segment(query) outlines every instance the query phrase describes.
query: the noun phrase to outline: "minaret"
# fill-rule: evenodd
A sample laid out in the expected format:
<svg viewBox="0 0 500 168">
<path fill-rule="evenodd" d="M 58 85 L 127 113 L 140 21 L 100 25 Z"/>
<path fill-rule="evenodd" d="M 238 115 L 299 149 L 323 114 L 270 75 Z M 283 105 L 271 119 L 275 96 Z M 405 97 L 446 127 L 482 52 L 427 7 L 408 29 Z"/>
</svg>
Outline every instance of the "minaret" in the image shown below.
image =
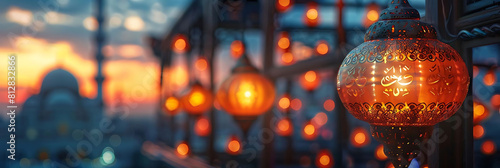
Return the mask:
<svg viewBox="0 0 500 168">
<path fill-rule="evenodd" d="M 104 106 L 103 97 L 103 85 L 104 77 L 102 71 L 102 69 L 104 58 L 102 51 L 104 44 L 105 40 L 104 29 L 104 10 L 103 12 L 104 5 L 103 0 L 96 0 L 96 6 L 95 17 L 97 21 L 98 27 L 97 25 L 97 30 L 95 34 L 94 40 L 96 48 L 95 49 L 95 54 L 97 65 L 97 73 L 95 77 L 95 78 L 97 85 L 97 93 L 96 100 L 102 111 Z"/>
</svg>

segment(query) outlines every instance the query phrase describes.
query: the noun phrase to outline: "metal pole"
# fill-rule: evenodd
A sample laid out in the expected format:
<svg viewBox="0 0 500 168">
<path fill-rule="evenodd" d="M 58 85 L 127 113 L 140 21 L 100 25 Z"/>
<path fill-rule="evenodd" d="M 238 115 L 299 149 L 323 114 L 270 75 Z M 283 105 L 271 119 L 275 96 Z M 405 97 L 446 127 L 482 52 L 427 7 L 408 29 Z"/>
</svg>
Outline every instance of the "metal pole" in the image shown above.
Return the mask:
<svg viewBox="0 0 500 168">
<path fill-rule="evenodd" d="M 264 72 L 268 72 L 273 66 L 274 40 L 274 34 L 275 26 L 274 28 L 275 16 L 275 10 L 274 5 L 275 1 L 266 0 L 268 1 L 260 1 L 262 6 L 261 21 L 261 25 L 263 33 L 264 42 L 263 45 L 263 68 Z M 274 139 L 271 139 L 270 142 L 264 144 L 264 148 L 262 152 L 261 163 L 260 167 L 264 168 L 273 167 L 274 165 L 274 146 L 273 148 Z M 262 130 L 271 130 L 271 122 L 273 115 L 272 110 L 270 110 L 264 114 L 263 126 Z M 263 137 L 266 138 L 272 138 L 270 137 Z M 272 81 L 274 84 L 274 79 Z"/>
</svg>

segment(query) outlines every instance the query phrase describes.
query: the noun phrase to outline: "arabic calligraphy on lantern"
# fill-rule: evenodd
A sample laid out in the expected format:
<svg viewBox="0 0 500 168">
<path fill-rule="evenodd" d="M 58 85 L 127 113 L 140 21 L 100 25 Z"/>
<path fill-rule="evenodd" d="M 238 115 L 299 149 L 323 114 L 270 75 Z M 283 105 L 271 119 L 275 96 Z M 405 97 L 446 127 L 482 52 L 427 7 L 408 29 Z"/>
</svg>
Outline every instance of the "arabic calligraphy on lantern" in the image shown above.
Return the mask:
<svg viewBox="0 0 500 168">
<path fill-rule="evenodd" d="M 404 66 L 399 65 L 398 67 L 392 66 L 388 68 L 385 69 L 384 72 L 387 75 L 382 78 L 380 82 L 382 86 L 387 88 L 382 92 L 388 96 L 400 96 L 398 95 L 404 96 L 408 94 L 409 94 L 408 88 L 403 87 L 410 84 L 413 82 L 413 76 L 409 74 L 401 74 L 408 71 L 411 69 L 411 66 L 404 65 Z M 393 85 L 397 83 L 402 87 L 398 87 L 398 85 Z"/>
</svg>

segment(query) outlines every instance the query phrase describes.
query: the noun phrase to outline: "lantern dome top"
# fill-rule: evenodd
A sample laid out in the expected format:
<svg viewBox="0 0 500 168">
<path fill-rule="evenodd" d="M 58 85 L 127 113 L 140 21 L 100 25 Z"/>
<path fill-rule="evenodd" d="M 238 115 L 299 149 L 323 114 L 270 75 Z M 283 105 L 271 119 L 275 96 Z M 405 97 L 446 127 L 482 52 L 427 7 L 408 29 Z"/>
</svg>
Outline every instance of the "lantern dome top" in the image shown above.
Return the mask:
<svg viewBox="0 0 500 168">
<path fill-rule="evenodd" d="M 367 41 L 382 39 L 409 38 L 418 38 L 437 39 L 437 34 L 435 28 L 430 24 L 420 21 L 420 15 L 418 11 L 409 4 L 407 0 L 392 0 L 388 8 L 382 11 L 378 21 L 370 26 L 370 27 L 365 34 L 364 40 Z"/>
</svg>

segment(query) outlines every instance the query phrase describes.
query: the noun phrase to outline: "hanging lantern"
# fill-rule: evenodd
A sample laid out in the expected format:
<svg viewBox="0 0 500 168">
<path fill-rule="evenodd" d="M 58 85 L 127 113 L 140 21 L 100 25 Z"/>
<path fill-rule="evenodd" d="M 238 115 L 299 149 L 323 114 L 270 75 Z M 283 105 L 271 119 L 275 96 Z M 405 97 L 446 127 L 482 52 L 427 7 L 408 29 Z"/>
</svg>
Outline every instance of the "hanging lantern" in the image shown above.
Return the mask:
<svg viewBox="0 0 500 168">
<path fill-rule="evenodd" d="M 244 133 L 246 133 L 255 119 L 260 115 L 264 113 L 272 107 L 275 97 L 275 90 L 271 81 L 259 73 L 257 69 L 252 64 L 245 53 L 238 61 L 236 65 L 232 70 L 232 74 L 224 81 L 222 83 L 217 93 L 217 100 L 223 109 L 233 116 L 242 129 Z"/>
<path fill-rule="evenodd" d="M 235 40 L 231 43 L 230 48 L 231 56 L 234 58 L 239 58 L 245 51 L 244 45 L 243 45 L 242 41 L 238 40 Z"/>
<path fill-rule="evenodd" d="M 284 12 L 288 10 L 293 4 L 293 0 L 276 0 L 276 8 L 278 12 Z"/>
<path fill-rule="evenodd" d="M 328 53 L 329 51 L 329 46 L 327 42 L 323 40 L 322 40 L 318 42 L 315 49 L 316 50 L 316 54 L 320 55 L 324 55 Z"/>
<path fill-rule="evenodd" d="M 299 78 L 299 82 L 302 88 L 305 90 L 310 92 L 315 90 L 321 83 L 321 80 L 317 72 L 313 71 L 308 71 Z"/>
<path fill-rule="evenodd" d="M 203 87 L 199 82 L 195 82 L 191 87 L 189 91 L 181 98 L 181 102 L 183 107 L 186 111 L 188 113 L 192 115 L 199 115 L 205 112 L 210 109 L 213 103 L 212 93 L 208 90 L 204 88 Z"/>
<path fill-rule="evenodd" d="M 185 158 L 189 155 L 190 151 L 190 149 L 188 145 L 185 141 L 183 141 L 179 143 L 176 148 L 176 155 L 181 158 Z"/>
<path fill-rule="evenodd" d="M 374 23 L 378 21 L 380 13 L 380 7 L 377 3 L 373 2 L 368 5 L 367 5 L 364 19 L 363 20 L 363 24 L 365 28 L 367 28 L 371 26 Z"/>
<path fill-rule="evenodd" d="M 176 97 L 172 96 L 169 96 L 165 101 L 164 108 L 167 114 L 171 115 L 175 115 L 179 113 L 181 108 L 181 105 L 179 101 Z"/>
<path fill-rule="evenodd" d="M 316 166 L 320 168 L 332 168 L 334 164 L 332 155 L 329 150 L 324 149 L 319 151 L 317 156 L 316 157 Z"/>
<path fill-rule="evenodd" d="M 178 34 L 174 36 L 172 46 L 172 50 L 177 53 L 184 53 L 189 47 L 188 41 L 186 36 L 182 34 Z"/>
<path fill-rule="evenodd" d="M 205 136 L 209 135 L 211 130 L 211 126 L 210 122 L 206 117 L 202 116 L 200 116 L 195 123 L 194 132 L 195 130 L 196 135 L 201 136 Z"/>
<path fill-rule="evenodd" d="M 315 3 L 309 3 L 306 8 L 306 10 L 304 14 L 304 21 L 306 25 L 310 27 L 314 27 L 318 25 L 319 23 L 319 17 L 318 5 Z"/>
<path fill-rule="evenodd" d="M 482 103 L 475 99 L 473 99 L 473 123 L 474 125 L 478 124 L 485 119 L 489 117 L 490 113 L 487 107 Z"/>
<path fill-rule="evenodd" d="M 452 116 L 462 104 L 467 93 L 469 78 L 466 66 L 458 53 L 448 45 L 438 41 L 435 29 L 429 24 L 420 21 L 418 11 L 409 5 L 407 0 L 391 1 L 388 9 L 381 12 L 380 19 L 369 28 L 365 36 L 365 42 L 351 51 L 344 60 L 339 70 L 337 87 L 339 95 L 346 109 L 354 116 L 371 124 L 372 136 L 383 144 L 387 155 L 396 167 L 408 167 L 410 162 L 418 153 L 420 143 L 430 137 L 434 125 Z"/>
<path fill-rule="evenodd" d="M 350 137 L 351 141 L 351 144 L 355 147 L 360 148 L 364 147 L 370 143 L 370 138 L 368 132 L 364 129 L 360 127 L 353 130 Z"/>
<path fill-rule="evenodd" d="M 287 117 L 285 117 L 281 119 L 277 122 L 276 128 L 275 130 L 278 135 L 283 136 L 290 136 L 293 132 L 293 126 L 289 118 Z"/>
<path fill-rule="evenodd" d="M 240 141 L 236 136 L 232 136 L 228 139 L 226 151 L 227 152 L 232 155 L 237 155 L 241 153 L 242 151 L 242 149 Z"/>
<path fill-rule="evenodd" d="M 315 125 L 310 121 L 307 121 L 302 130 L 302 135 L 305 140 L 312 140 L 316 139 L 317 135 L 318 135 L 318 131 Z"/>
</svg>

